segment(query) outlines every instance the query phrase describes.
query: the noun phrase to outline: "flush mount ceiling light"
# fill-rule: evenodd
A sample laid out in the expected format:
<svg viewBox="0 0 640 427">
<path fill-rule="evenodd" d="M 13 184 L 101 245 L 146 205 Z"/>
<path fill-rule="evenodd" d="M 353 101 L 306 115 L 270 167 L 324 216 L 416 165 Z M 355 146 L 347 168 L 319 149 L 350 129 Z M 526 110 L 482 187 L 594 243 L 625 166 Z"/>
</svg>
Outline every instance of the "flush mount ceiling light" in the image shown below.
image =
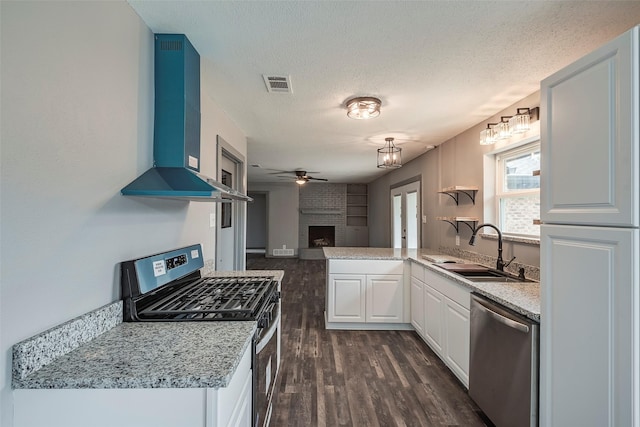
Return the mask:
<svg viewBox="0 0 640 427">
<path fill-rule="evenodd" d="M 380 113 L 381 102 L 378 98 L 370 97 L 359 97 L 348 100 L 346 104 L 348 117 L 363 120 L 377 117 Z"/>
<path fill-rule="evenodd" d="M 394 144 L 394 138 L 390 137 L 384 139 L 386 142 L 384 147 L 377 150 L 377 168 L 398 168 L 402 166 L 401 155 L 401 148 L 396 147 Z"/>
<path fill-rule="evenodd" d="M 516 134 L 523 134 L 531 129 L 530 123 L 539 119 L 539 107 L 533 108 L 517 108 L 517 113 L 513 116 L 501 116 L 500 122 L 496 123 L 488 123 L 486 128 L 480 132 L 480 145 L 490 145 L 500 140 L 507 139 Z"/>
</svg>

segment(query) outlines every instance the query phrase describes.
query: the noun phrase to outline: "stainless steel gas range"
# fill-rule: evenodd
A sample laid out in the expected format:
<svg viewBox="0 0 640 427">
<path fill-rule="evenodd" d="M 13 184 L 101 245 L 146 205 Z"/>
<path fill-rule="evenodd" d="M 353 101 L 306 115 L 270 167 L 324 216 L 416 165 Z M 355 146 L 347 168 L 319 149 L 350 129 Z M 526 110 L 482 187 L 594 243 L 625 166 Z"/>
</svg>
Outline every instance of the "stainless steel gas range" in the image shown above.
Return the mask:
<svg viewBox="0 0 640 427">
<path fill-rule="evenodd" d="M 121 289 L 124 308 L 124 320 L 130 322 L 227 321 L 257 321 L 257 330 L 253 341 L 254 351 L 252 364 L 253 376 L 253 426 L 261 427 L 269 425 L 273 394 L 279 366 L 280 346 L 280 295 L 277 282 L 273 277 L 248 275 L 236 277 L 202 277 L 200 271 L 204 264 L 201 246 L 198 244 L 121 263 Z"/>
</svg>

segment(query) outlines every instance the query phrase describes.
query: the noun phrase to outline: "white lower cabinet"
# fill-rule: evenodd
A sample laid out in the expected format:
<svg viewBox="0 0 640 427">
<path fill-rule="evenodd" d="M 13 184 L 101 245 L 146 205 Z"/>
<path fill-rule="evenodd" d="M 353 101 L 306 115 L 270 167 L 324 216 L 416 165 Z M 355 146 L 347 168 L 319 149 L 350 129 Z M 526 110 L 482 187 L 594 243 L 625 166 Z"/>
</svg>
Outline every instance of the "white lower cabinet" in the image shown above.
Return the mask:
<svg viewBox="0 0 640 427">
<path fill-rule="evenodd" d="M 445 297 L 428 285 L 425 284 L 424 297 L 424 303 L 425 333 L 424 337 L 426 341 L 437 354 L 442 358 L 444 353 L 443 350 L 443 339 L 444 311 Z"/>
<path fill-rule="evenodd" d="M 365 311 L 366 315 L 366 322 L 395 323 L 401 323 L 403 319 L 403 279 L 402 275 L 366 275 L 366 290 L 365 288 L 366 303 Z"/>
<path fill-rule="evenodd" d="M 411 281 L 411 322 L 417 332 L 422 336 L 424 336 L 425 330 L 424 301 L 424 283 L 412 276 Z"/>
<path fill-rule="evenodd" d="M 638 392 L 640 380 L 640 330 L 640 230 L 606 227 L 546 225 L 541 226 L 541 304 L 540 367 L 540 425 L 552 427 L 573 426 L 603 427 L 640 426 L 640 398 Z"/>
<path fill-rule="evenodd" d="M 326 307 L 327 311 L 327 328 L 365 329 L 369 326 L 405 323 L 405 297 L 409 293 L 404 291 L 403 260 L 381 260 L 374 261 L 366 260 L 328 260 Z M 348 324 L 363 324 L 358 326 Z"/>
<path fill-rule="evenodd" d="M 415 330 L 461 381 L 468 388 L 469 360 L 470 308 L 470 290 L 444 277 L 439 275 L 416 263 L 412 263 L 411 293 L 411 317 Z"/>
<path fill-rule="evenodd" d="M 445 332 L 445 362 L 462 382 L 467 386 L 469 381 L 470 330 L 470 310 L 463 307 L 446 297 L 444 302 L 445 306 L 444 310 L 445 324 L 444 330 Z"/>
<path fill-rule="evenodd" d="M 252 427 L 252 380 L 251 361 L 252 345 L 245 352 L 236 371 L 227 387 L 217 389 L 203 388 L 103 389 L 14 389 L 14 427 L 87 427 L 173 427 L 177 426 L 192 427 Z"/>
<path fill-rule="evenodd" d="M 365 297 L 366 275 L 344 274 L 331 274 L 329 277 L 328 299 L 330 303 L 327 305 L 328 313 L 328 320 L 331 322 L 366 322 L 365 311 L 366 301 Z"/>
</svg>

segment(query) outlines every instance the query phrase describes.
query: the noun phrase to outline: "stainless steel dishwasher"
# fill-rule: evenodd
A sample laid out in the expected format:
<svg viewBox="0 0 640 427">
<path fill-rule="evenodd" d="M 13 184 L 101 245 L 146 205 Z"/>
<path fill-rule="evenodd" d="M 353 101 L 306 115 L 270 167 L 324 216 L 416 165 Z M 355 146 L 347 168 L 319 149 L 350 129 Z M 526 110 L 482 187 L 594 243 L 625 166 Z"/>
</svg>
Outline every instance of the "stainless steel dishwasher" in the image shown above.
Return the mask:
<svg viewBox="0 0 640 427">
<path fill-rule="evenodd" d="M 538 426 L 538 402 L 539 324 L 479 295 L 471 293 L 469 395 L 492 422 L 498 427 Z"/>
</svg>

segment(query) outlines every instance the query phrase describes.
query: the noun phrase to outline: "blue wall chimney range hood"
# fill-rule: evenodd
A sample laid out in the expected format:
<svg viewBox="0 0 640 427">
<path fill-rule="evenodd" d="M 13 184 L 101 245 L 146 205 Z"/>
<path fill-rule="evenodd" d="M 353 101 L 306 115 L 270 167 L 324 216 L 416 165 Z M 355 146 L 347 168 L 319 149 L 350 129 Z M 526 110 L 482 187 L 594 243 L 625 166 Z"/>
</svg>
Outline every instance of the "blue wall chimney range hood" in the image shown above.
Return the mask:
<svg viewBox="0 0 640 427">
<path fill-rule="evenodd" d="M 200 56 L 184 34 L 155 34 L 155 57 L 154 61 L 155 91 L 154 141 L 153 148 L 154 166 L 121 190 L 122 195 L 213 202 L 252 201 L 252 199 L 211 178 L 199 173 L 200 165 Z"/>
</svg>

